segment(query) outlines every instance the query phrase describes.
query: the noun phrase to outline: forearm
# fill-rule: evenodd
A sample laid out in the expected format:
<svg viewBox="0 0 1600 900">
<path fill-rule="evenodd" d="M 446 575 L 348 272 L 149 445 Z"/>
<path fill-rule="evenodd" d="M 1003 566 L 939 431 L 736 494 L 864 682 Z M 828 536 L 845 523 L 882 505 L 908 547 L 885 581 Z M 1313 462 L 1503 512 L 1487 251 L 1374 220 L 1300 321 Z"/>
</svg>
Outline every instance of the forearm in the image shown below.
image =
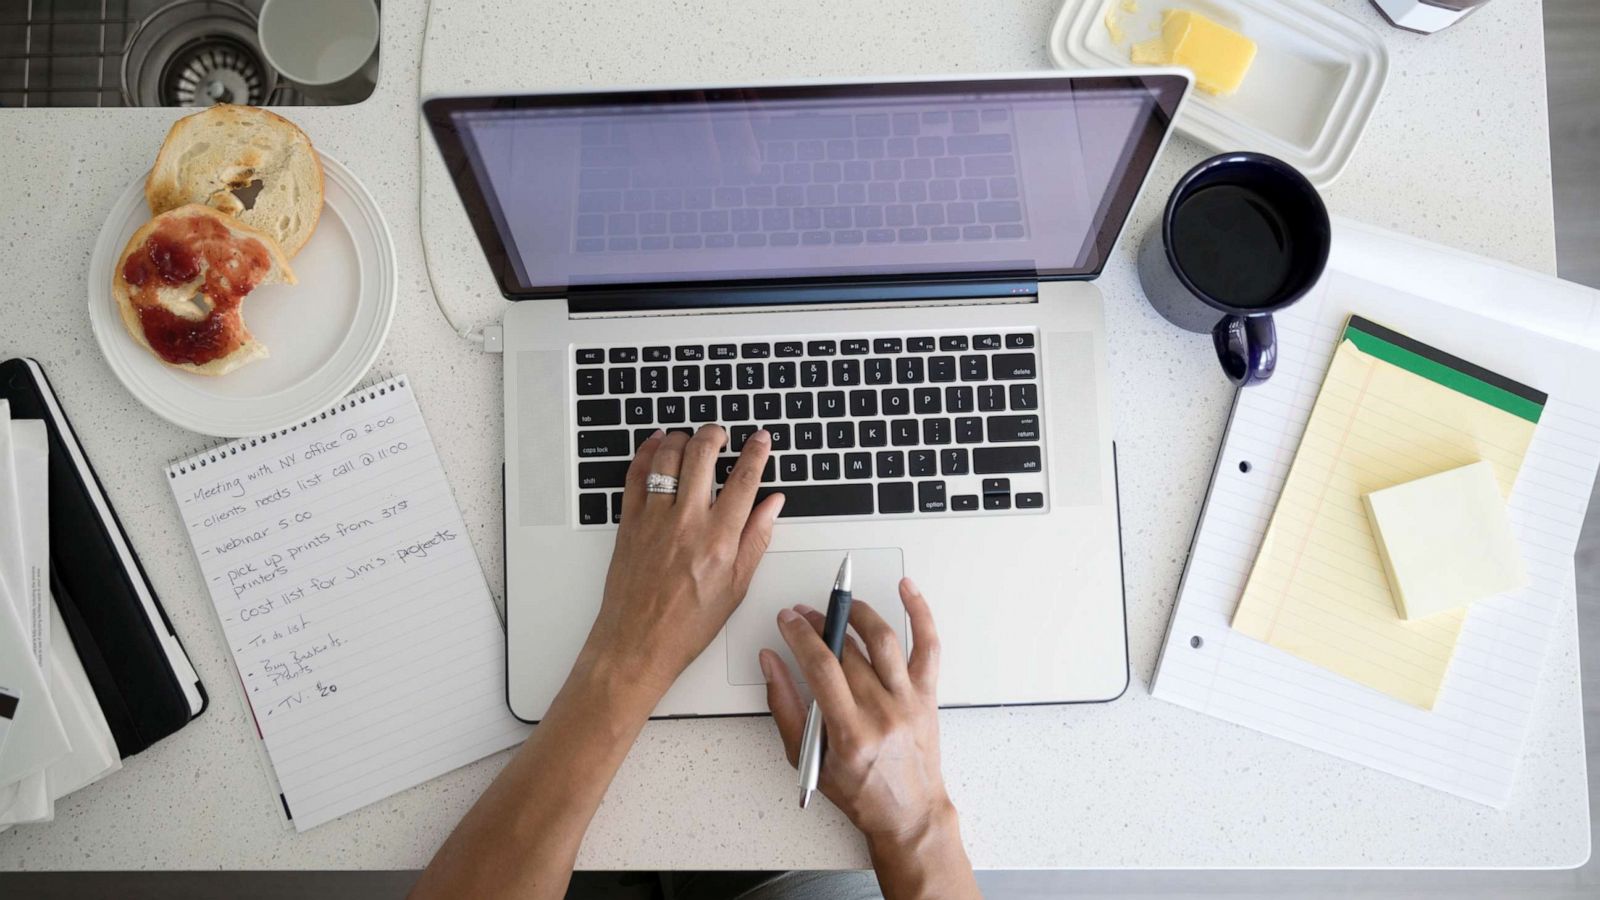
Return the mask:
<svg viewBox="0 0 1600 900">
<path fill-rule="evenodd" d="M 982 898 L 960 836 L 957 815 L 954 806 L 946 803 L 927 821 L 903 834 L 868 840 L 869 852 L 885 900 L 923 900 L 927 898 Z"/>
<path fill-rule="evenodd" d="M 660 694 L 586 650 L 545 718 L 436 854 L 414 890 L 413 897 L 492 897 L 563 898 L 582 837 L 613 778 Z"/>
</svg>

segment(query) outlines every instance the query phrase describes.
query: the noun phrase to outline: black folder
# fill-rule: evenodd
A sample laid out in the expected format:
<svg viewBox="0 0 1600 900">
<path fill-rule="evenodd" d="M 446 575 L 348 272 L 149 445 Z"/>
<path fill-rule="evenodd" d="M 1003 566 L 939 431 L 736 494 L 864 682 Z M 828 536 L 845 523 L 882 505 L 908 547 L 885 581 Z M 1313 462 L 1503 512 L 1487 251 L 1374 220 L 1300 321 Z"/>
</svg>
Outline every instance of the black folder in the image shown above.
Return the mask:
<svg viewBox="0 0 1600 900">
<path fill-rule="evenodd" d="M 0 396 L 10 401 L 12 419 L 43 419 L 49 434 L 49 484 L 50 588 L 122 758 L 131 757 L 178 730 L 203 712 L 209 700 L 124 530 L 39 364 L 32 359 L 13 359 L 0 364 Z"/>
</svg>

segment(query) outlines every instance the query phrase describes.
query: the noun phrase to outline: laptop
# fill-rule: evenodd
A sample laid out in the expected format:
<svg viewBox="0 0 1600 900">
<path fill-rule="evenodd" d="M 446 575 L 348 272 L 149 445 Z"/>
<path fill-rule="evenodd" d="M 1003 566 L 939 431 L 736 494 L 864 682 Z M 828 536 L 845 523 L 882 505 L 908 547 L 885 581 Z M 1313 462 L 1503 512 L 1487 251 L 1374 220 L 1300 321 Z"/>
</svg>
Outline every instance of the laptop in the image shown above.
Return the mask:
<svg viewBox="0 0 1600 900">
<path fill-rule="evenodd" d="M 623 476 L 635 447 L 656 428 L 689 430 L 714 421 L 731 433 L 717 470 L 720 482 L 747 436 L 764 426 L 774 442 L 761 493 L 783 491 L 787 502 L 752 588 L 723 631 L 659 703 L 658 717 L 765 713 L 758 649 L 787 650 L 774 625 L 777 610 L 799 602 L 822 603 L 845 551 L 854 554 L 855 596 L 870 601 L 908 639 L 895 585 L 903 574 L 915 578 L 933 607 L 943 648 L 939 698 L 944 706 L 1096 702 L 1118 698 L 1130 682 L 1103 299 L 1095 285 L 1189 89 L 1188 74 L 1169 69 L 1115 72 L 429 98 L 423 110 L 501 292 L 515 302 L 504 317 L 507 703 L 521 720 L 541 719 L 567 675 L 598 609 L 618 524 Z"/>
</svg>

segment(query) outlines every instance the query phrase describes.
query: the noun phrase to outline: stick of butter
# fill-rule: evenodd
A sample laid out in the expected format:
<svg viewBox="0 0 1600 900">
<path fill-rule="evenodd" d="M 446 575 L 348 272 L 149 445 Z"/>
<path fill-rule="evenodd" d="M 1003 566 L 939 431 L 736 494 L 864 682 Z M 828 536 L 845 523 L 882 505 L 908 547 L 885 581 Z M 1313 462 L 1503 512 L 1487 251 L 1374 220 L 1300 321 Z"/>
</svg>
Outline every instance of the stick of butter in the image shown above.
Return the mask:
<svg viewBox="0 0 1600 900">
<path fill-rule="evenodd" d="M 1523 586 L 1526 582 L 1525 570 L 1492 466 L 1482 461 L 1366 494 L 1363 498 L 1400 618 L 1407 620 L 1419 619 Z"/>
<path fill-rule="evenodd" d="M 1137 65 L 1177 65 L 1189 68 L 1195 73 L 1197 88 L 1212 94 L 1225 95 L 1234 93 L 1243 81 L 1256 55 L 1257 47 L 1252 40 L 1195 12 L 1170 8 L 1163 15 L 1161 36 L 1151 40 L 1137 43 L 1131 48 L 1131 61 Z"/>
</svg>

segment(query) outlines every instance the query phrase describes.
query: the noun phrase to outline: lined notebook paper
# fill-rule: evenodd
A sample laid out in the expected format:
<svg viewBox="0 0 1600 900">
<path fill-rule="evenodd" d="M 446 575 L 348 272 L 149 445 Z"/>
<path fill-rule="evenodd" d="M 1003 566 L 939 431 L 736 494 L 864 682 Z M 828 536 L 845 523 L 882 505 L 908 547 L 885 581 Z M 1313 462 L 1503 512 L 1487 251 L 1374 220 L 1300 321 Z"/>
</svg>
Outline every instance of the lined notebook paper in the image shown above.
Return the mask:
<svg viewBox="0 0 1600 900">
<path fill-rule="evenodd" d="M 1278 318 L 1281 356 L 1277 372 L 1267 384 L 1239 392 L 1151 687 L 1154 696 L 1499 808 L 1512 801 L 1515 777 L 1547 647 L 1557 622 L 1571 628 L 1574 551 L 1600 458 L 1600 406 L 1591 387 L 1600 382 L 1600 365 L 1594 352 L 1331 268 L 1316 291 Z M 1481 366 L 1548 392 L 1549 398 L 1508 500 L 1508 511 L 1528 568 L 1531 583 L 1524 590 L 1472 605 L 1431 712 L 1240 633 L 1229 627 L 1348 316 L 1361 312 L 1425 343 L 1455 348 Z M 1527 291 L 1536 292 L 1540 282 L 1529 275 Z"/>
<path fill-rule="evenodd" d="M 396 377 L 357 392 L 327 411 L 285 431 L 234 442 L 173 464 L 167 473 L 234 659 L 243 690 L 295 829 L 303 831 L 519 742 L 528 730 L 511 716 L 504 702 L 504 637 L 497 613 L 425 423 L 406 378 Z"/>
<path fill-rule="evenodd" d="M 1411 621 L 1401 620 L 1362 498 L 1365 494 L 1482 460 L 1490 463 L 1503 496 L 1510 494 L 1546 399 L 1541 393 L 1359 317 L 1353 317 L 1340 338 L 1231 625 L 1237 630 L 1418 707 L 1432 708 L 1452 656 L 1466 612 L 1465 608 Z"/>
</svg>

